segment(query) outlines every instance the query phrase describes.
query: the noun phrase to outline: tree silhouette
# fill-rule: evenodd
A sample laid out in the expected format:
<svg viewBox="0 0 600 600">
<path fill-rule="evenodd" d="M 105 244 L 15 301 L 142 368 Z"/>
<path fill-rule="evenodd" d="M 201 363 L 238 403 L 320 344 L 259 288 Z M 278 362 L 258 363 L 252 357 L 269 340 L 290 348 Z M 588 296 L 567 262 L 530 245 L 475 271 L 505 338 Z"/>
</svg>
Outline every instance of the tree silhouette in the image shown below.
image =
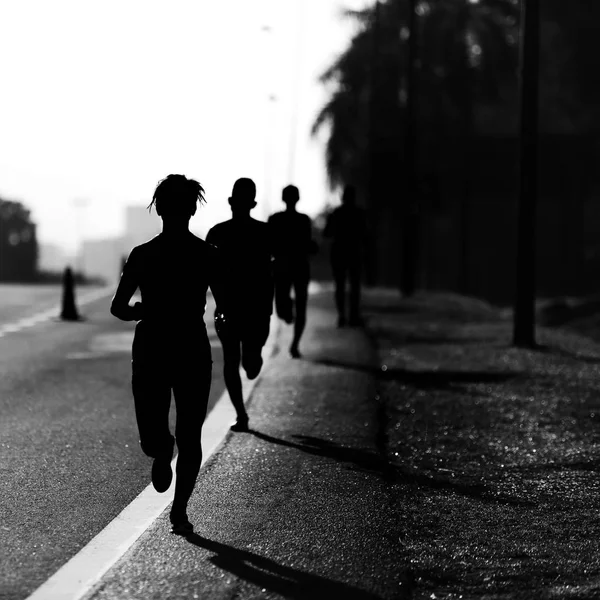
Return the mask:
<svg viewBox="0 0 600 600">
<path fill-rule="evenodd" d="M 35 279 L 37 272 L 37 266 L 38 248 L 36 234 L 36 226 L 31 220 L 29 211 L 21 203 L 0 199 L 0 281 L 31 281 Z"/>
<path fill-rule="evenodd" d="M 475 107 L 500 103 L 505 89 L 516 82 L 518 9 L 514 0 L 432 0 L 415 2 L 416 57 L 413 81 L 408 68 L 411 0 L 388 0 L 359 11 L 348 11 L 344 14 L 358 23 L 358 31 L 345 51 L 320 78 L 323 83 L 332 87 L 331 96 L 314 121 L 313 134 L 327 127 L 326 165 L 331 188 L 351 180 L 368 198 L 369 209 L 376 211 L 381 203 L 394 203 L 399 217 L 405 214 L 398 206 L 404 202 L 412 209 L 418 201 L 416 189 L 406 194 L 406 180 L 414 175 L 422 160 L 417 155 L 415 144 L 405 143 L 411 102 L 415 102 L 415 116 L 410 120 L 423 157 L 432 164 L 444 158 L 435 156 L 435 149 L 441 135 L 453 135 L 464 155 L 464 179 L 468 177 L 468 140 L 474 128 Z M 405 289 L 413 291 L 410 270 L 415 268 L 416 254 L 408 258 L 405 246 Z M 418 80 L 418 97 L 408 95 L 415 85 Z M 426 170 L 436 170 L 430 164 Z"/>
</svg>

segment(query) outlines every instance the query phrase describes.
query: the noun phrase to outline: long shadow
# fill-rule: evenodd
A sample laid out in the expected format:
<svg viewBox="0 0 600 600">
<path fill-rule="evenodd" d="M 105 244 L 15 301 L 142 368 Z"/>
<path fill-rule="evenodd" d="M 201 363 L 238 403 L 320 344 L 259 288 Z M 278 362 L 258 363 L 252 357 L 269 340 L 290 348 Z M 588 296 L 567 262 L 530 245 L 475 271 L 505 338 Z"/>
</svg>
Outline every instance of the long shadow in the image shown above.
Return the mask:
<svg viewBox="0 0 600 600">
<path fill-rule="evenodd" d="M 448 336 L 426 336 L 411 334 L 409 334 L 399 339 L 399 343 L 404 344 L 415 344 L 450 345 L 464 345 L 487 344 L 500 342 L 499 336 L 495 336 L 463 338 Z"/>
<path fill-rule="evenodd" d="M 596 460 L 572 462 L 570 463 L 545 463 L 533 465 L 517 465 L 505 467 L 500 471 L 504 472 L 513 472 L 528 473 L 546 471 L 571 471 L 579 471 L 600 472 L 600 460 L 596 459 Z"/>
<path fill-rule="evenodd" d="M 458 371 L 444 370 L 414 371 L 397 368 L 376 368 L 370 365 L 345 363 L 334 359 L 323 358 L 321 359 L 312 359 L 314 363 L 326 366 L 364 372 L 372 375 L 380 380 L 390 380 L 409 384 L 420 389 L 447 389 L 454 384 L 489 383 L 502 383 L 523 375 L 523 372 L 511 371 L 502 372 L 484 371 Z"/>
<path fill-rule="evenodd" d="M 245 550 L 241 550 L 203 537 L 196 534 L 186 536 L 187 541 L 199 547 L 215 553 L 209 560 L 218 567 L 226 570 L 238 577 L 256 585 L 291 599 L 305 599 L 309 598 L 321 600 L 339 598 L 354 600 L 379 600 L 379 596 L 344 583 L 331 580 L 324 577 L 282 565 L 270 559 Z"/>
<path fill-rule="evenodd" d="M 333 442 L 310 436 L 296 435 L 292 436 L 299 441 L 291 441 L 271 436 L 265 433 L 255 430 L 248 430 L 252 435 L 267 442 L 276 444 L 296 449 L 311 455 L 330 458 L 350 464 L 360 470 L 380 475 L 389 476 L 394 470 L 390 463 L 374 452 L 339 445 Z"/>
<path fill-rule="evenodd" d="M 267 442 L 294 448 L 309 454 L 329 458 L 347 463 L 360 470 L 372 473 L 394 481 L 415 484 L 433 489 L 450 491 L 465 496 L 472 497 L 484 502 L 507 504 L 518 506 L 534 506 L 534 503 L 518 499 L 505 495 L 496 495 L 484 484 L 467 484 L 441 476 L 430 476 L 425 473 L 391 463 L 376 453 L 368 450 L 357 449 L 339 445 L 333 442 L 310 436 L 297 435 L 293 436 L 297 441 L 291 441 L 279 438 L 254 430 L 249 430 L 252 435 Z"/>
<path fill-rule="evenodd" d="M 545 325 L 553 327 L 561 326 L 566 324 L 570 321 L 584 318 L 596 315 L 600 312 L 600 298 L 595 297 L 587 302 L 583 302 L 577 306 L 569 306 L 565 304 L 558 303 L 547 307 L 540 310 L 540 319 Z"/>
<path fill-rule="evenodd" d="M 600 364 L 600 357 L 589 356 L 576 353 L 560 347 L 541 344 L 537 344 L 534 350 L 545 354 L 556 355 L 589 364 Z"/>
<path fill-rule="evenodd" d="M 378 306 L 374 304 L 365 303 L 363 311 L 367 316 L 371 313 L 378 315 L 403 314 L 423 312 L 418 306 L 414 306 L 395 304 L 391 304 Z"/>
</svg>

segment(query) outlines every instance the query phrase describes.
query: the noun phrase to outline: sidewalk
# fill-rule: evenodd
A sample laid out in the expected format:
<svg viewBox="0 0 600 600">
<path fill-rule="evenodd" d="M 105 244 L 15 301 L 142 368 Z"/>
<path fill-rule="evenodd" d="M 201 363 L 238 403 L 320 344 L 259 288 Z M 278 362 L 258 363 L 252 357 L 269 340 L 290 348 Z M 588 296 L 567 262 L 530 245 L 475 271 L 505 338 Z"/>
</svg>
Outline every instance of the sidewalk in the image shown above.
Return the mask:
<svg viewBox="0 0 600 600">
<path fill-rule="evenodd" d="M 400 525 L 412 582 L 412 598 L 600 598 L 600 494 L 600 344 L 566 330 L 537 329 L 541 350 L 530 351 L 511 348 L 512 322 L 484 303 L 455 296 L 430 294 L 396 304 L 396 309 L 374 297 L 371 301 L 371 333 L 379 342 L 381 362 L 387 366 L 380 386 L 385 405 L 388 456 L 398 474 L 395 497 L 402 505 Z"/>
<path fill-rule="evenodd" d="M 288 359 L 290 328 L 283 328 L 277 354 L 269 361 L 249 403 L 252 433 L 228 435 L 221 449 L 202 470 L 188 513 L 197 533 L 187 540 L 170 534 L 167 514 L 163 514 L 87 597 L 96 599 L 255 598 L 584 598 L 600 596 L 599 520 L 600 462 L 600 345 L 574 334 L 543 329 L 538 337 L 547 347 L 538 352 L 510 348 L 510 323 L 485 303 L 447 295 L 427 295 L 401 302 L 391 293 L 370 292 L 364 299 L 368 330 L 337 329 L 330 294 L 312 297 L 302 360 Z"/>
<path fill-rule="evenodd" d="M 291 328 L 284 328 L 276 355 L 269 361 L 249 403 L 251 433 L 229 434 L 221 450 L 203 467 L 188 513 L 197 533 L 188 540 L 171 535 L 166 512 L 140 539 L 88 597 L 97 599 L 250 598 L 357 598 L 397 597 L 404 570 L 398 533 L 396 509 L 380 449 L 381 435 L 380 410 L 371 369 L 377 370 L 377 358 L 369 340 L 360 330 L 337 330 L 329 295 L 312 300 L 309 325 L 303 341 L 303 360 L 292 360 L 288 356 Z"/>
</svg>

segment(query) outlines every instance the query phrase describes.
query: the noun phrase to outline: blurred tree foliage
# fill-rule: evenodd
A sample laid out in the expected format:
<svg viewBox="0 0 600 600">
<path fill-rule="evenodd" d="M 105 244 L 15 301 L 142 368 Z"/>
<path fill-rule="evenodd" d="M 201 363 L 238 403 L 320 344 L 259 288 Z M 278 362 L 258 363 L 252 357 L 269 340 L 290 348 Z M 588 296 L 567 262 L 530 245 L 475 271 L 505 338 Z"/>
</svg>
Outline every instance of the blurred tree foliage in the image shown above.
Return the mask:
<svg viewBox="0 0 600 600">
<path fill-rule="evenodd" d="M 583 0 L 573 0 L 569 3 L 562 0 L 544 0 L 540 4 L 542 26 L 541 37 L 541 119 L 543 131 L 570 133 L 581 133 L 598 132 L 600 128 L 600 45 L 598 34 L 598 25 L 600 18 L 600 3 Z"/>
<path fill-rule="evenodd" d="M 456 139 L 458 153 L 467 153 L 470 135 L 517 135 L 519 113 L 518 76 L 519 0 L 417 0 L 418 44 L 417 79 L 417 133 L 421 170 L 427 173 L 435 172 L 439 156 L 441 139 Z M 347 48 L 323 74 L 321 80 L 332 92 L 314 122 L 313 134 L 326 130 L 326 163 L 330 184 L 334 188 L 345 182 L 354 182 L 375 204 L 384 195 L 401 196 L 404 128 L 406 116 L 406 96 L 408 21 L 408 0 L 382 0 L 379 4 L 359 11 L 346 11 L 343 15 L 356 23 L 356 32 Z M 545 0 L 542 4 L 540 91 L 540 129 L 542 133 L 579 133 L 600 127 L 600 70 L 596 64 L 600 59 L 595 25 L 600 20 L 600 2 L 576 2 L 577 6 L 563 0 Z"/>
<path fill-rule="evenodd" d="M 345 15 L 357 23 L 357 32 L 346 50 L 322 76 L 322 82 L 332 87 L 331 97 L 314 122 L 313 133 L 325 126 L 329 129 L 325 160 L 332 188 L 343 182 L 352 181 L 364 189 L 369 189 L 369 179 L 374 178 L 387 189 L 397 181 L 402 158 L 407 85 L 408 0 L 387 0 L 361 11 L 347 11 Z M 418 137 L 423 147 L 434 147 L 436 138 L 447 135 L 461 135 L 472 126 L 476 108 L 489 120 L 490 108 L 516 104 L 518 8 L 514 0 L 424 0 L 417 3 L 418 43 L 417 79 Z M 505 121 L 514 121 L 514 114 L 501 115 Z"/>
<path fill-rule="evenodd" d="M 37 268 L 38 248 L 36 234 L 36 227 L 30 217 L 30 212 L 19 202 L 0 199 L 0 281 L 33 281 L 37 274 Z"/>
</svg>

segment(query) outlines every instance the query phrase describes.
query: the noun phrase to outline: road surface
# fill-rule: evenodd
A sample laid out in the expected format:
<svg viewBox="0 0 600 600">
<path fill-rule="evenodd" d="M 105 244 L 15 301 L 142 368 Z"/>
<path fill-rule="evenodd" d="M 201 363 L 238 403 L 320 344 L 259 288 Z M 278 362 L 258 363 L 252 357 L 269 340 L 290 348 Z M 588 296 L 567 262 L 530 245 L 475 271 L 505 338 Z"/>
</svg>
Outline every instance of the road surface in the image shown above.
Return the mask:
<svg viewBox="0 0 600 600">
<path fill-rule="evenodd" d="M 36 311 L 16 306 L 0 315 L 0 328 L 5 327 L 0 339 L 0 515 L 0 596 L 3 600 L 24 598 L 81 549 L 135 498 L 149 483 L 151 460 L 143 455 L 139 447 L 130 388 L 130 355 L 134 324 L 121 322 L 109 314 L 109 295 L 83 306 L 85 321 L 67 324 L 50 317 L 10 329 L 11 321 L 19 323 Z M 212 323 L 213 304 L 209 301 L 206 320 L 213 351 L 213 382 L 210 408 L 223 392 L 221 352 Z"/>
</svg>

